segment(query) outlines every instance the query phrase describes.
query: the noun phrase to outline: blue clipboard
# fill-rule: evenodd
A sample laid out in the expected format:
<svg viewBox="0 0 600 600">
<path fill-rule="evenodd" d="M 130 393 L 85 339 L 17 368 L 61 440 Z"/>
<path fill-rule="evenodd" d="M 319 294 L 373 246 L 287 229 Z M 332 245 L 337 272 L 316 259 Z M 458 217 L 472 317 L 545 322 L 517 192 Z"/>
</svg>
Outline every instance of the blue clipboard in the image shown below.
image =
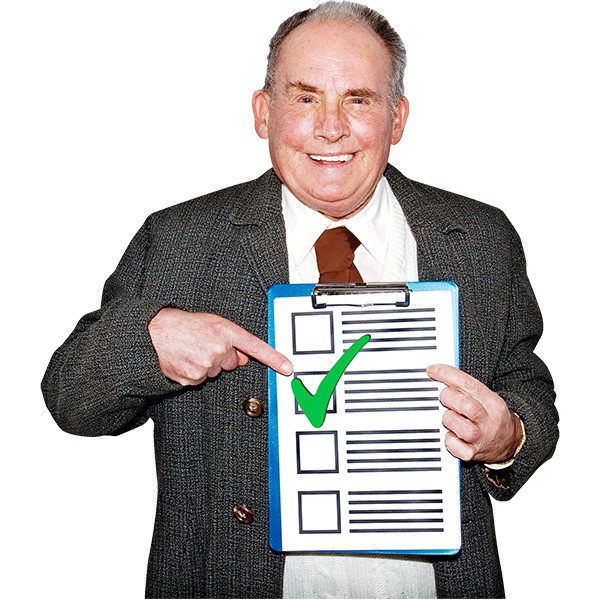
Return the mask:
<svg viewBox="0 0 600 600">
<path fill-rule="evenodd" d="M 459 462 L 446 451 L 439 394 L 443 386 L 427 377 L 425 367 L 437 361 L 459 366 L 459 290 L 453 282 L 402 282 L 378 284 L 278 284 L 268 290 L 269 343 L 292 360 L 296 373 L 287 378 L 269 370 L 269 475 L 270 543 L 275 551 L 425 554 L 454 554 L 461 548 Z"/>
</svg>

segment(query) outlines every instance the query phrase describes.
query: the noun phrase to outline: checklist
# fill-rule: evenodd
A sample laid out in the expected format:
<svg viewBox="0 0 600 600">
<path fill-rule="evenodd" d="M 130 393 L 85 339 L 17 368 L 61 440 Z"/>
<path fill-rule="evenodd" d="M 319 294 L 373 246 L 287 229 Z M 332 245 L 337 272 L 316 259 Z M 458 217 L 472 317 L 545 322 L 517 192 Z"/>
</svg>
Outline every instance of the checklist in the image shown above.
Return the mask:
<svg viewBox="0 0 600 600">
<path fill-rule="evenodd" d="M 306 285 L 302 284 L 276 285 L 269 292 L 269 342 L 292 361 L 296 372 L 290 378 L 269 372 L 269 477 L 271 546 L 278 551 L 431 554 L 453 554 L 460 548 L 460 498 L 459 463 L 445 448 L 439 395 L 443 386 L 427 376 L 426 367 L 436 362 L 458 366 L 458 289 L 452 282 L 417 282 L 393 284 Z"/>
</svg>

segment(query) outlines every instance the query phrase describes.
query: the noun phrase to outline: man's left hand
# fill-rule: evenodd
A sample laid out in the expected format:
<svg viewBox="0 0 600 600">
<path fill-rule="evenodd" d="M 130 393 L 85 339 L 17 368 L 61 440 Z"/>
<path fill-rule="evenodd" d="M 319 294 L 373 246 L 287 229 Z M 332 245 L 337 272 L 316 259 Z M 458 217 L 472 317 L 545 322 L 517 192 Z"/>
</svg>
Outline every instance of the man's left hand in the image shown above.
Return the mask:
<svg viewBox="0 0 600 600">
<path fill-rule="evenodd" d="M 452 366 L 438 364 L 429 366 L 427 374 L 433 379 L 446 385 L 440 395 L 440 402 L 448 410 L 443 414 L 442 423 L 448 429 L 445 442 L 447 448 L 452 455 L 464 461 L 478 461 L 486 463 L 500 463 L 511 458 L 519 445 L 522 433 L 519 417 L 509 409 L 505 401 L 481 382 L 468 374 Z"/>
</svg>

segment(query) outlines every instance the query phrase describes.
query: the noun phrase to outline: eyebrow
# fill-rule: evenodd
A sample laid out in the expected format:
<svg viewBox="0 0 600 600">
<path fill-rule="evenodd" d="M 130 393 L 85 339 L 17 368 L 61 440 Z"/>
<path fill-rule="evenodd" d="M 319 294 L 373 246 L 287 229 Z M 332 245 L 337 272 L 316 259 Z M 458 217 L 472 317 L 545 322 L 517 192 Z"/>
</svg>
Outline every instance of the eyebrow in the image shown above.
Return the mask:
<svg viewBox="0 0 600 600">
<path fill-rule="evenodd" d="M 344 96 L 347 97 L 360 97 L 380 99 L 381 95 L 366 87 L 360 87 L 358 88 L 351 88 L 345 91 Z M 321 90 L 315 86 L 301 81 L 297 81 L 295 82 L 291 82 L 287 84 L 286 89 L 288 93 L 296 91 L 311 93 L 319 93 Z"/>
<path fill-rule="evenodd" d="M 313 86 L 306 83 L 299 81 L 291 82 L 286 85 L 286 91 L 289 92 L 299 91 L 311 93 L 316 93 L 320 90 L 315 86 Z"/>
</svg>

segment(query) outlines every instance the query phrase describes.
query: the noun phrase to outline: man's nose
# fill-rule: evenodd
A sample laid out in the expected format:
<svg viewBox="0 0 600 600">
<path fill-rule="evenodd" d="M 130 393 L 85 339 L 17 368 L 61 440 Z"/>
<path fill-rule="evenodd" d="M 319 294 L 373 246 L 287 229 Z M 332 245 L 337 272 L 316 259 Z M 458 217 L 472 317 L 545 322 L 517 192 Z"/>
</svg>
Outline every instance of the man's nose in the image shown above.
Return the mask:
<svg viewBox="0 0 600 600">
<path fill-rule="evenodd" d="M 326 103 L 321 108 L 317 116 L 315 126 L 315 136 L 326 140 L 330 142 L 335 142 L 344 137 L 349 136 L 350 130 L 348 120 L 343 107 L 335 103 Z"/>
</svg>

